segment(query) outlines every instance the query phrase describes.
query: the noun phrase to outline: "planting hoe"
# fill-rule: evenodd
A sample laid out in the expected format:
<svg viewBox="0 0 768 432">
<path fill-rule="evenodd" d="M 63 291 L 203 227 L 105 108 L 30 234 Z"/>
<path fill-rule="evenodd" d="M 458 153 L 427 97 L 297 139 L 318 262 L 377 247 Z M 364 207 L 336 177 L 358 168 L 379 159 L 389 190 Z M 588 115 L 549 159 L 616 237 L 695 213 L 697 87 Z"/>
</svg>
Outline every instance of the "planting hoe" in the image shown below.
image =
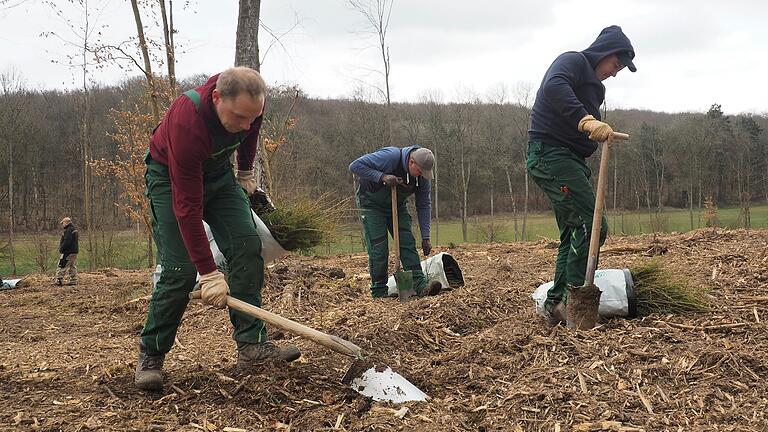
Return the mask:
<svg viewBox="0 0 768 432">
<path fill-rule="evenodd" d="M 597 320 L 601 291 L 594 283 L 595 273 L 600 244 L 599 240 L 605 191 L 608 174 L 607 170 L 610 153 L 610 146 L 608 142 L 603 142 L 602 148 L 595 205 L 590 239 L 587 265 L 584 285 L 580 287 L 568 286 L 567 318 L 567 327 L 587 330 L 593 328 Z M 613 132 L 613 140 L 629 140 L 629 134 Z"/>
<path fill-rule="evenodd" d="M 413 285 L 413 276 L 412 271 L 403 271 L 401 268 L 400 251 L 399 230 L 397 195 L 397 185 L 393 185 L 391 189 L 392 223 L 393 231 L 395 262 L 395 271 L 394 275 L 398 292 L 399 302 L 407 302 L 411 297 L 416 295 Z"/>
<path fill-rule="evenodd" d="M 376 365 L 365 359 L 361 348 L 354 344 L 338 337 L 330 335 L 270 312 L 233 297 L 227 295 L 227 303 L 228 307 L 305 338 L 324 346 L 334 351 L 355 358 L 342 379 L 342 383 L 350 385 L 352 389 L 365 396 L 378 400 L 385 400 L 397 403 L 409 401 L 423 401 L 428 396 L 406 379 L 394 371 L 387 365 Z M 201 292 L 198 285 L 190 295 L 190 299 L 201 299 Z"/>
</svg>

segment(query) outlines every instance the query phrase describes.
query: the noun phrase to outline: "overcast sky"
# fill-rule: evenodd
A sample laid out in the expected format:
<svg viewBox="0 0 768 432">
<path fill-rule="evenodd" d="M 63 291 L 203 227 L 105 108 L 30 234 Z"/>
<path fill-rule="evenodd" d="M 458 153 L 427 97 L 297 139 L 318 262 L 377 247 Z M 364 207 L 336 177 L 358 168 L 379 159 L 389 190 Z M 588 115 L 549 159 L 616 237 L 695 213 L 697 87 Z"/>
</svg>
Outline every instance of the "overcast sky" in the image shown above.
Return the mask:
<svg viewBox="0 0 768 432">
<path fill-rule="evenodd" d="M 637 74 L 625 70 L 605 81 L 608 107 L 639 108 L 660 111 L 706 111 L 712 103 L 720 103 L 727 113 L 751 112 L 768 113 L 768 86 L 764 78 L 768 69 L 768 3 L 763 0 L 732 0 L 727 2 L 704 0 L 649 0 L 600 2 L 568 0 L 395 0 L 387 37 L 391 59 L 391 92 L 394 101 L 417 101 L 426 94 L 440 94 L 445 101 L 460 100 L 472 95 L 485 97 L 503 86 L 512 98 L 519 83 L 527 83 L 535 90 L 553 58 L 565 51 L 585 49 L 605 26 L 619 24 L 635 46 Z M 268 50 L 261 72 L 270 84 L 296 84 L 311 96 L 327 98 L 351 97 L 360 86 L 381 85 L 380 76 L 369 71 L 382 69 L 376 40 L 363 32 L 369 29 L 362 17 L 343 0 L 262 0 L 261 21 L 277 34 L 291 30 Z M 32 88 L 73 88 L 79 75 L 66 66 L 66 55 L 78 53 L 56 37 L 41 37 L 42 33 L 52 31 L 68 39 L 73 38 L 62 18 L 40 0 L 0 0 L 0 46 L 2 50 L 0 72 L 14 67 Z M 200 73 L 213 74 L 233 65 L 238 2 L 234 0 L 193 0 L 182 10 L 183 0 L 174 1 L 179 48 L 177 74 L 182 77 Z M 90 0 L 91 7 L 100 11 L 91 19 L 100 25 L 104 42 L 118 43 L 136 34 L 128 0 Z M 95 80 L 109 84 L 139 73 L 108 67 L 94 72 Z M 82 25 L 82 18 L 67 0 L 57 0 L 65 16 Z M 262 29 L 260 40 L 262 52 L 266 51 L 272 38 Z"/>
</svg>

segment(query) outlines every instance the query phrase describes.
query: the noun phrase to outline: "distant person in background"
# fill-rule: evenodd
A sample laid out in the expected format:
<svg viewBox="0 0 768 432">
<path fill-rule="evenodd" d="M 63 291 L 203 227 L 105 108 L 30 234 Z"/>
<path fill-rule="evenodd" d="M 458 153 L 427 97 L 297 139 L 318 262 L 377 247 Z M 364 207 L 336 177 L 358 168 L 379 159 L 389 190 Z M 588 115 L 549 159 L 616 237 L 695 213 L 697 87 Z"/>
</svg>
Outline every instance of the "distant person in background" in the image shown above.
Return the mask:
<svg viewBox="0 0 768 432">
<path fill-rule="evenodd" d="M 59 248 L 60 258 L 57 266 L 57 270 L 55 278 L 55 284 L 61 286 L 64 282 L 64 277 L 68 276 L 68 280 L 67 285 L 76 285 L 78 281 L 77 276 L 77 272 L 76 261 L 79 250 L 78 235 L 78 231 L 70 217 L 65 217 L 59 222 L 64 230 L 60 240 Z"/>
<path fill-rule="evenodd" d="M 592 155 L 600 142 L 610 142 L 613 138 L 613 129 L 601 120 L 600 109 L 605 97 L 605 88 L 602 81 L 614 76 L 625 67 L 635 73 L 636 68 L 633 62 L 635 53 L 630 41 L 619 26 L 611 26 L 602 30 L 598 37 L 586 50 L 566 52 L 557 57 L 546 72 L 537 93 L 532 110 L 527 157 L 527 171 L 547 196 L 552 206 L 560 233 L 560 244 L 556 262 L 554 285 L 548 291 L 545 307 L 550 325 L 564 324 L 568 285 L 582 286 L 585 278 L 595 199 L 595 193 L 590 181 L 591 171 L 585 159 Z M 606 219 L 603 215 L 600 234 L 600 245 L 606 240 L 608 227 Z"/>
<path fill-rule="evenodd" d="M 414 145 L 405 148 L 385 147 L 357 159 L 349 165 L 349 171 L 359 176 L 359 185 L 356 197 L 363 225 L 371 279 L 371 293 L 373 298 L 388 297 L 388 245 L 387 233 L 392 232 L 393 222 L 391 188 L 397 187 L 397 199 L 398 227 L 400 243 L 400 257 L 404 270 L 412 271 L 414 288 L 419 296 L 436 295 L 441 291 L 440 281 L 428 281 L 422 270 L 414 236 L 411 229 L 412 220 L 407 208 L 406 200 L 411 195 L 415 195 L 415 202 L 421 233 L 423 254 L 428 257 L 432 249 L 430 237 L 431 201 L 431 185 L 430 181 L 433 177 L 434 156 L 431 150 Z"/>
</svg>

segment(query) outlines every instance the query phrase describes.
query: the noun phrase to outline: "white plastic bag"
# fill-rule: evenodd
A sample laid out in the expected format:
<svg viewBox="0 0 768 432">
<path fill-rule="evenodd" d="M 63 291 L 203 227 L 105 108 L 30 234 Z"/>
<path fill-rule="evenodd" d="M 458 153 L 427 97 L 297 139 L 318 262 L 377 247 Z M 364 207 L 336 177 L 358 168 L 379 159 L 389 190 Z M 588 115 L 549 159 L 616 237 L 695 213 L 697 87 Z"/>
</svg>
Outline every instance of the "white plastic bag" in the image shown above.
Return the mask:
<svg viewBox="0 0 768 432">
<path fill-rule="evenodd" d="M 442 252 L 421 261 L 421 268 L 428 280 L 436 280 L 441 281 L 442 289 L 453 288 L 457 288 L 464 285 L 463 276 L 456 260 L 448 253 Z M 388 289 L 388 295 L 397 297 L 398 293 L 396 282 L 394 276 L 390 276 L 387 283 Z"/>
<path fill-rule="evenodd" d="M 22 279 L 15 279 L 7 280 L 9 279 L 4 279 L 2 284 L 0 284 L 0 290 L 4 290 L 17 288 L 18 287 L 22 287 L 23 283 L 22 284 Z"/>
<path fill-rule="evenodd" d="M 264 223 L 252 209 L 251 213 L 258 233 L 262 243 L 262 250 L 261 254 L 266 266 L 289 252 L 282 248 L 274 238 Z M 225 258 L 215 242 L 211 229 L 207 223 L 203 221 L 204 228 L 209 242 L 209 246 L 216 264 L 220 268 L 226 268 L 227 264 Z M 162 271 L 162 267 L 159 263 L 152 275 L 153 288 L 159 279 Z"/>
<path fill-rule="evenodd" d="M 602 318 L 621 317 L 633 318 L 637 316 L 636 299 L 634 293 L 634 286 L 629 269 L 602 269 L 595 272 L 595 284 L 602 292 L 599 305 L 598 314 Z M 532 297 L 535 303 L 536 311 L 541 316 L 546 317 L 546 313 L 544 309 L 544 304 L 546 300 L 548 291 L 554 284 L 553 280 L 539 286 L 532 295 Z"/>
</svg>

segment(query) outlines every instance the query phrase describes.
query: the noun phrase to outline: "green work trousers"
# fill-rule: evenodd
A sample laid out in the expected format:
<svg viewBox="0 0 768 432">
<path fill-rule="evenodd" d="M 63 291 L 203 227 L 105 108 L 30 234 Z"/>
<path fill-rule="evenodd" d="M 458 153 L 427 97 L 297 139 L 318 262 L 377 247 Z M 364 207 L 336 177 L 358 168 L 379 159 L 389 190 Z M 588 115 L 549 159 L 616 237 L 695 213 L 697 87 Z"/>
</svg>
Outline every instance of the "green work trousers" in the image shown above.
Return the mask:
<svg viewBox="0 0 768 432">
<path fill-rule="evenodd" d="M 141 341 L 151 355 L 167 353 L 173 345 L 177 331 L 188 302 L 188 296 L 196 284 L 197 271 L 190 258 L 182 238 L 172 204 L 171 184 L 167 167 L 156 162 L 149 161 L 145 175 L 146 193 L 150 201 L 154 238 L 163 270 L 153 291 L 144 328 L 141 334 Z M 246 194 L 238 184 L 231 170 L 225 170 L 218 175 L 204 178 L 203 219 L 209 224 L 215 240 L 229 265 L 228 280 L 231 296 L 257 306 L 261 306 L 261 293 L 264 277 L 264 263 L 261 254 L 261 242 L 254 223 Z M 259 343 L 267 340 L 266 327 L 262 321 L 230 309 L 229 313 L 234 329 L 233 337 L 237 342 Z"/>
<path fill-rule="evenodd" d="M 357 204 L 360 210 L 368 256 L 369 270 L 371 278 L 371 293 L 374 298 L 384 297 L 388 295 L 387 281 L 389 277 L 388 272 L 388 234 L 393 232 L 391 197 L 391 191 L 389 187 L 384 187 L 374 193 L 358 188 L 356 195 Z M 414 289 L 419 293 L 426 287 L 427 281 L 421 267 L 420 259 L 416 247 L 416 242 L 411 229 L 412 219 L 407 209 L 406 200 L 412 193 L 398 187 L 397 198 L 398 226 L 400 245 L 400 258 L 403 269 L 412 271 Z"/>
<path fill-rule="evenodd" d="M 532 141 L 528 145 L 526 166 L 528 172 L 539 187 L 545 192 L 553 209 L 560 234 L 560 243 L 556 263 L 554 286 L 548 291 L 545 305 L 549 310 L 558 303 L 567 301 L 567 285 L 580 286 L 584 285 L 595 200 L 595 193 L 590 181 L 591 171 L 583 159 L 576 155 L 567 148 L 547 145 L 540 142 Z M 608 229 L 607 220 L 603 215 L 600 233 L 600 244 L 604 244 Z"/>
</svg>

